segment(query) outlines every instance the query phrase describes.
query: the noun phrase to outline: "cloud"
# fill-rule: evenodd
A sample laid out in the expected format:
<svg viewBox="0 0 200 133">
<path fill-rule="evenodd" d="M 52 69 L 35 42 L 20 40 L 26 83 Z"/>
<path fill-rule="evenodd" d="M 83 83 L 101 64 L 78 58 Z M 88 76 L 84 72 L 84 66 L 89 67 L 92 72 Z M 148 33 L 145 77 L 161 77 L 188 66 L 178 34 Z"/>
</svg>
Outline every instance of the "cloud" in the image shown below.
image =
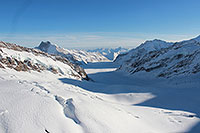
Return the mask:
<svg viewBox="0 0 200 133">
<path fill-rule="evenodd" d="M 81 33 L 51 34 L 14 34 L 12 35 L 0 34 L 0 40 L 7 42 L 15 43 L 21 45 L 28 47 L 34 47 L 38 45 L 42 41 L 47 41 L 47 40 L 60 46 L 66 48 L 86 48 L 105 47 L 116 47 L 121 46 L 126 47 L 133 48 L 139 45 L 145 41 L 155 39 L 155 38 L 164 40 L 169 41 L 178 41 L 195 37 L 194 35 L 183 35 L 163 34 L 147 34 L 123 32 L 118 32 L 120 33 L 114 32 L 99 32 L 95 33 Z"/>
</svg>

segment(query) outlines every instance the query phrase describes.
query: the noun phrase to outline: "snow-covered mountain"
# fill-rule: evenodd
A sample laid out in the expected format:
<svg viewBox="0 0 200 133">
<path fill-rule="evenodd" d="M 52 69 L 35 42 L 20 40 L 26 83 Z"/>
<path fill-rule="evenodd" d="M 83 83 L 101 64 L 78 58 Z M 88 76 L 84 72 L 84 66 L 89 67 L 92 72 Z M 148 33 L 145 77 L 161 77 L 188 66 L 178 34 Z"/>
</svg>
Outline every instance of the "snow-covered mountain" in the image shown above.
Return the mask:
<svg viewBox="0 0 200 133">
<path fill-rule="evenodd" d="M 87 64 L 89 62 L 93 62 L 108 61 L 108 59 L 99 53 L 97 52 L 87 52 L 83 50 L 78 50 L 70 49 L 72 50 L 62 48 L 54 44 L 52 44 L 49 41 L 45 42 L 41 42 L 39 46 L 35 48 L 38 49 L 47 53 L 61 56 L 66 58 L 72 62 L 77 64 L 84 65 L 82 64 Z"/>
<path fill-rule="evenodd" d="M 0 67 L 3 68 L 8 68 L 13 69 L 17 71 L 24 71 L 28 72 L 35 71 L 39 72 L 44 71 L 49 71 L 55 74 L 63 75 L 68 77 L 82 79 L 80 78 L 87 79 L 88 79 L 87 75 L 84 70 L 84 69 L 77 65 L 72 63 L 65 58 L 58 56 L 50 55 L 39 50 L 30 48 L 23 47 L 15 44 L 0 42 Z"/>
<path fill-rule="evenodd" d="M 173 43 L 160 40 L 156 39 L 155 40 L 149 41 L 147 41 L 143 43 L 139 46 L 133 49 L 126 53 L 119 54 L 114 61 L 114 62 L 121 63 L 125 62 L 126 60 L 130 59 L 134 56 L 139 56 L 144 55 L 149 52 L 151 51 L 160 50 L 160 49 L 168 47 L 173 44 Z"/>
<path fill-rule="evenodd" d="M 129 73 L 133 75 L 137 74 L 138 75 L 144 76 L 144 74 L 149 75 L 153 75 L 156 77 L 161 77 L 168 78 L 180 75 L 193 75 L 200 72 L 200 65 L 199 61 L 200 57 L 200 37 L 195 38 L 190 40 L 173 43 L 169 43 L 164 41 L 159 40 L 147 41 L 136 48 L 123 55 L 119 55 L 115 61 L 116 62 L 120 64 L 121 64 L 119 70 L 128 72 Z"/>
<path fill-rule="evenodd" d="M 125 53 L 129 50 L 128 49 L 120 47 L 116 48 L 99 48 L 92 50 L 88 50 L 88 52 L 99 52 L 100 53 L 110 60 L 114 60 L 119 54 Z"/>
</svg>

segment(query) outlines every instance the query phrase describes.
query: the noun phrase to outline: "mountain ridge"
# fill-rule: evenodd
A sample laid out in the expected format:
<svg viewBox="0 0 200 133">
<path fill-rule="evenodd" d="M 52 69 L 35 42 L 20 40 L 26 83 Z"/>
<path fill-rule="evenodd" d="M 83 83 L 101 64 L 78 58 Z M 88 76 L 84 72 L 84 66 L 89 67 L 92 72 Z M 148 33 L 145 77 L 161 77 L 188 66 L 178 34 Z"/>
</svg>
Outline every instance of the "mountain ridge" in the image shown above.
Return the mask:
<svg viewBox="0 0 200 133">
<path fill-rule="evenodd" d="M 200 57 L 200 45 L 199 40 L 199 36 L 196 38 L 179 42 L 171 43 L 159 40 L 147 41 L 136 48 L 131 50 L 126 54 L 122 55 L 119 55 L 115 61 L 117 63 L 121 64 L 120 68 L 118 70 L 124 71 L 129 73 L 133 75 L 137 73 L 137 74 L 141 73 L 142 76 L 142 74 L 146 74 L 153 75 L 157 77 L 163 77 L 168 78 L 180 75 L 184 75 L 198 73 L 200 72 L 200 63 L 199 65 L 198 60 Z M 150 47 L 149 49 L 149 45 L 150 43 Z"/>
<path fill-rule="evenodd" d="M 35 47 L 35 48 L 50 54 L 59 55 L 65 58 L 66 58 L 72 62 L 77 64 L 82 65 L 86 64 L 90 62 L 109 61 L 108 60 L 108 59 L 99 53 L 95 52 L 87 52 L 83 50 L 75 50 L 73 49 L 71 50 L 59 47 L 58 45 L 50 43 L 49 41 L 45 42 L 42 41 L 38 47 Z"/>
<path fill-rule="evenodd" d="M 55 74 L 67 75 L 71 75 L 72 77 L 76 77 L 80 79 L 84 79 L 89 80 L 89 79 L 83 68 L 76 64 L 74 64 L 65 58 L 61 57 L 62 56 L 49 55 L 49 54 L 36 49 L 23 47 L 15 44 L 7 43 L 1 41 L 0 44 L 0 67 L 3 68 L 9 68 L 13 69 L 17 71 L 23 71 L 27 72 L 31 71 L 35 71 L 39 72 L 44 71 L 49 71 Z"/>
<path fill-rule="evenodd" d="M 112 60 L 116 60 L 114 59 L 120 54 L 125 53 L 129 50 L 128 49 L 120 47 L 116 47 L 118 48 L 99 48 L 91 50 L 86 50 L 89 52 L 98 52 L 105 56 L 107 58 L 112 61 Z"/>
</svg>

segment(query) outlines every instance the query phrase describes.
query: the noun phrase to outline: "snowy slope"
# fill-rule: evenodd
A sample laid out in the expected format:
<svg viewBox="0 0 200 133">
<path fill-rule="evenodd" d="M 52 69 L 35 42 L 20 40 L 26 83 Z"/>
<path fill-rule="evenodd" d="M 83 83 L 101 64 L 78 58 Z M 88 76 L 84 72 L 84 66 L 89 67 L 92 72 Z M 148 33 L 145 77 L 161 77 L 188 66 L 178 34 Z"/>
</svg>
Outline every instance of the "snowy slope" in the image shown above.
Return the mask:
<svg viewBox="0 0 200 133">
<path fill-rule="evenodd" d="M 151 51 L 160 50 L 160 49 L 168 47 L 173 44 L 173 43 L 160 40 L 156 39 L 155 40 L 149 41 L 147 41 L 143 43 L 139 46 L 134 49 L 133 49 L 126 53 L 123 53 L 116 57 L 117 58 L 113 61 L 120 63 L 127 61 L 127 60 L 133 58 L 131 57 L 135 55 L 140 56 L 141 56 L 146 54 Z"/>
<path fill-rule="evenodd" d="M 115 60 L 115 58 L 120 54 L 125 53 L 129 50 L 128 49 L 120 47 L 116 48 L 99 48 L 92 50 L 88 50 L 88 52 L 99 52 L 100 53 L 110 60 Z"/>
<path fill-rule="evenodd" d="M 57 74 L 64 75 L 68 77 L 72 77 L 82 79 L 80 78 L 86 79 L 88 78 L 86 73 L 85 72 L 81 67 L 77 65 L 72 63 L 66 59 L 59 56 L 53 56 L 35 49 L 27 48 L 23 47 L 13 44 L 8 43 L 0 42 L 0 67 L 3 68 L 8 68 L 13 69 L 17 71 L 25 71 L 27 72 L 36 71 L 40 72 L 45 71 L 49 71 L 55 74 Z"/>
<path fill-rule="evenodd" d="M 13 69 L 9 69 L 0 69 L 0 132 L 4 133 L 8 132 L 13 133 L 20 133 L 24 132 L 33 133 L 64 133 L 103 133 L 119 133 L 123 132 L 127 133 L 138 132 L 143 133 L 150 132 L 157 133 L 180 132 L 186 132 L 200 121 L 196 114 L 181 110 L 174 110 L 138 105 L 152 99 L 156 99 L 160 89 L 151 89 L 151 87 L 140 87 L 132 84 L 132 79 L 125 77 L 114 71 L 106 72 L 101 76 L 98 75 L 98 70 L 94 69 L 89 71 L 95 80 L 95 82 L 73 80 L 62 75 L 55 75 L 48 71 L 40 73 L 34 71 L 30 73 L 24 72 L 18 72 Z M 174 99 L 172 101 L 167 98 L 164 101 L 168 103 L 172 103 Z M 171 95 L 170 90 L 167 94 L 165 90 L 165 95 Z M 186 107 L 191 102 L 184 102 Z M 170 89 L 175 94 L 176 89 Z M 197 105 L 195 98 L 192 102 Z M 106 65 L 102 64 L 105 70 Z M 181 105 L 178 102 L 175 106 Z M 181 99 L 184 97 L 176 97 L 177 98 Z M 100 66 L 97 62 L 97 67 Z M 97 75 L 93 75 L 95 72 Z"/>
<path fill-rule="evenodd" d="M 128 72 L 129 73 L 133 75 L 137 74 L 138 75 L 150 75 L 153 77 L 162 77 L 167 78 L 179 76 L 183 75 L 187 76 L 188 75 L 194 75 L 200 72 L 200 65 L 199 61 L 200 57 L 200 44 L 198 40 L 199 38 L 200 37 L 193 39 L 185 41 L 179 42 L 174 43 L 174 44 L 156 40 L 152 41 L 148 41 L 141 45 L 135 49 L 131 50 L 128 54 L 120 56 L 116 59 L 116 62 L 121 63 L 121 68 L 120 66 L 119 70 Z"/>
<path fill-rule="evenodd" d="M 95 62 L 104 61 L 108 61 L 108 59 L 99 53 L 97 52 L 87 52 L 83 50 L 73 50 L 73 49 L 71 50 L 62 48 L 54 44 L 52 44 L 48 41 L 46 42 L 41 42 L 39 46 L 37 47 L 36 48 L 40 50 L 50 54 L 59 55 L 68 59 L 72 62 L 75 63 L 80 64 L 84 65 L 82 64 L 87 64 L 89 62 Z"/>
</svg>

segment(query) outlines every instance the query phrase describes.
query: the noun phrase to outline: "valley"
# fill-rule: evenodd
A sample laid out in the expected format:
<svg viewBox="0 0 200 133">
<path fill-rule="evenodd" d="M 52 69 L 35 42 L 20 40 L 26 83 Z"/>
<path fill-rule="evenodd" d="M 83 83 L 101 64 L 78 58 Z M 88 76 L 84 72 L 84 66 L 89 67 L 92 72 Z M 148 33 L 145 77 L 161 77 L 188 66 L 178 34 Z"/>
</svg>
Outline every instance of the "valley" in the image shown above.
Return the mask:
<svg viewBox="0 0 200 133">
<path fill-rule="evenodd" d="M 179 58 L 167 58 L 171 57 L 175 56 L 177 44 L 172 44 L 157 40 L 147 42 L 127 53 L 119 55 L 114 61 L 108 60 L 98 60 L 98 53 L 89 53 L 85 52 L 86 56 L 78 52 L 80 51 L 75 51 L 77 57 L 80 57 L 78 62 L 74 56 L 74 52 L 66 53 L 67 50 L 48 43 L 53 49 L 54 53 L 45 53 L 49 51 L 41 51 L 37 49 L 27 48 L 13 44 L 0 42 L 1 65 L 0 74 L 0 132 L 11 132 L 19 133 L 24 132 L 43 133 L 47 132 L 54 133 L 68 132 L 72 133 L 76 132 L 93 133 L 112 132 L 117 133 L 126 132 L 124 133 L 138 132 L 142 133 L 151 132 L 155 133 L 182 132 L 196 132 L 200 130 L 200 110 L 199 85 L 200 87 L 198 66 L 198 53 L 199 43 L 193 39 L 182 43 L 178 43 L 179 49 L 183 55 Z M 165 62 L 167 65 L 155 68 L 150 71 L 147 71 L 148 64 L 159 63 L 162 58 L 166 58 L 170 60 Z M 174 67 L 167 69 L 168 65 L 174 66 L 178 62 L 188 58 L 192 59 L 185 65 L 179 66 L 177 71 L 170 72 Z M 169 70 L 171 77 L 158 77 L 156 73 Z M 87 63 L 80 64 L 82 58 L 87 60 Z M 189 46 L 189 52 L 180 49 Z M 186 55 L 194 50 L 195 56 Z M 95 60 L 90 60 L 92 56 L 88 55 L 96 55 Z M 156 53 L 156 56 L 151 57 L 152 53 Z M 48 48 L 45 43 L 43 47 Z M 180 73 L 186 69 L 185 73 Z M 178 70 L 182 71 L 177 74 Z M 100 54 L 100 58 L 104 57 Z"/>
</svg>

